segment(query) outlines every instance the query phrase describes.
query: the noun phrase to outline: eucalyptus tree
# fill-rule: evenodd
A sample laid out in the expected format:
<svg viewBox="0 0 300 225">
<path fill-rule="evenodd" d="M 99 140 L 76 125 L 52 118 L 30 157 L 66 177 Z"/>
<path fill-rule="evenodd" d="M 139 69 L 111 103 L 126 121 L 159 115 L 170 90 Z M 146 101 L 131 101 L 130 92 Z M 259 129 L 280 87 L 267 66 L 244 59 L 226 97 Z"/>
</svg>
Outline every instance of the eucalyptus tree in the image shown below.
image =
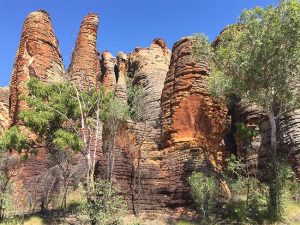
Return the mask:
<svg viewBox="0 0 300 225">
<path fill-rule="evenodd" d="M 212 65 L 212 72 L 210 77 L 208 78 L 212 92 L 215 96 L 222 97 L 234 94 L 238 96 L 249 103 L 253 103 L 261 107 L 267 116 L 270 126 L 270 147 L 271 169 L 269 196 L 270 209 L 272 213 L 276 217 L 280 216 L 280 208 L 278 172 L 277 159 L 277 152 L 278 148 L 276 138 L 278 134 L 278 121 L 284 114 L 299 107 L 300 91 L 300 2 L 297 0 L 283 0 L 276 6 L 269 6 L 265 8 L 260 7 L 256 7 L 250 10 L 244 10 L 240 16 L 238 22 L 234 25 L 227 27 L 214 44 L 215 49 L 209 43 L 208 39 L 203 35 L 198 36 L 195 42 L 194 55 L 199 59 L 209 60 Z"/>
<path fill-rule="evenodd" d="M 6 150 L 17 150 L 27 158 L 30 153 L 35 152 L 41 144 L 46 143 L 47 147 L 55 149 L 57 151 L 71 151 L 80 153 L 84 156 L 86 163 L 86 183 L 87 193 L 94 189 L 94 177 L 96 161 L 96 152 L 98 149 L 97 145 L 99 137 L 100 123 L 110 120 L 113 116 L 114 121 L 123 119 L 121 113 L 116 113 L 116 101 L 113 97 L 113 93 L 109 92 L 103 87 L 96 89 L 81 90 L 75 85 L 67 81 L 57 84 L 48 84 L 32 78 L 28 83 L 29 92 L 27 97 L 23 97 L 28 106 L 28 109 L 21 111 L 18 116 L 21 126 L 15 126 L 9 129 L 0 140 L 0 148 Z M 93 139 L 95 144 L 92 144 Z"/>
</svg>

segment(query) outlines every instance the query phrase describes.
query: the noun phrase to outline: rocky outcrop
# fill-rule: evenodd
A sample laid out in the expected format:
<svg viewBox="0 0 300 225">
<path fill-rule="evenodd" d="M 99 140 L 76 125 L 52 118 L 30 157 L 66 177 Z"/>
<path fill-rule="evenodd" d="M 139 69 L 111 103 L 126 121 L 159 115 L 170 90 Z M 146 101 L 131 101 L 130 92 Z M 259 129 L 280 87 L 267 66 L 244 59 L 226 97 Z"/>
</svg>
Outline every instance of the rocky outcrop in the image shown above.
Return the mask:
<svg viewBox="0 0 300 225">
<path fill-rule="evenodd" d="M 8 127 L 9 125 L 9 87 L 0 87 L 0 136 L 3 134 Z"/>
<path fill-rule="evenodd" d="M 9 108 L 10 126 L 19 124 L 21 131 L 28 132 L 17 118 L 19 112 L 27 108 L 25 103 L 20 97 L 28 95 L 28 89 L 27 84 L 30 78 L 36 78 L 44 82 L 51 83 L 60 82 L 66 78 L 62 58 L 59 49 L 57 40 L 54 33 L 50 18 L 47 12 L 41 10 L 28 14 L 24 23 L 21 38 L 14 65 L 12 75 L 10 86 L 10 95 Z M 14 179 L 16 183 L 16 189 L 15 194 L 18 198 L 18 203 L 23 204 L 29 200 L 26 200 L 26 196 L 31 196 L 36 194 L 40 197 L 41 192 L 33 194 L 34 186 L 39 186 L 42 184 L 28 183 L 27 181 L 31 180 L 35 177 L 47 172 L 48 168 L 47 157 L 47 151 L 45 146 L 39 146 L 37 155 L 32 155 L 28 160 L 23 163 L 21 167 L 15 175 Z M 10 157 L 13 157 L 16 153 L 12 152 Z M 35 201 L 37 199 L 31 199 L 31 201 Z"/>
<path fill-rule="evenodd" d="M 209 94 L 205 79 L 209 74 L 209 65 L 205 62 L 198 62 L 191 56 L 192 52 L 193 41 L 193 37 L 186 37 L 175 43 L 173 48 L 170 68 L 166 78 L 165 84 L 162 95 L 162 101 L 161 105 L 163 114 L 162 115 L 163 142 L 165 147 L 173 146 L 177 143 L 196 143 L 196 146 L 200 147 L 205 151 L 216 157 L 213 162 L 217 165 L 218 151 L 222 152 L 222 143 L 228 124 L 227 110 L 225 106 L 215 102 Z"/>
<path fill-rule="evenodd" d="M 279 137 L 280 139 L 280 144 L 279 149 L 285 153 L 288 157 L 288 158 L 291 162 L 294 171 L 299 182 L 300 180 L 300 109 L 287 113 L 280 119 L 279 125 L 280 133 Z"/>
<path fill-rule="evenodd" d="M 117 75 L 117 82 L 115 92 L 115 96 L 123 102 L 126 103 L 127 101 L 127 86 L 126 81 L 127 65 L 128 59 L 127 61 L 127 56 L 126 54 L 122 52 L 118 52 L 117 59 L 117 64 L 118 68 Z"/>
<path fill-rule="evenodd" d="M 119 52 L 116 58 L 107 51 L 102 52 L 100 59 L 96 47 L 97 30 L 99 20 L 97 14 L 89 13 L 82 22 L 68 72 L 69 79 L 82 89 L 94 88 L 103 85 L 113 92 L 116 98 L 120 99 L 123 103 L 127 103 L 127 82 L 133 82 L 129 85 L 139 85 L 143 90 L 143 106 L 140 120 L 129 120 L 118 126 L 115 132 L 111 132 L 115 124 L 105 123 L 100 125 L 98 138 L 95 133 L 91 135 L 91 149 L 96 150 L 96 173 L 99 178 L 112 176 L 112 181 L 120 186 L 131 210 L 143 213 L 160 213 L 164 211 L 172 211 L 190 205 L 192 201 L 189 190 L 188 177 L 195 171 L 201 171 L 208 174 L 213 173 L 218 177 L 225 197 L 229 197 L 230 193 L 222 177 L 222 168 L 225 157 L 229 154 L 228 143 L 232 142 L 240 155 L 246 153 L 244 157 L 248 165 L 254 168 L 264 168 L 259 165 L 267 161 L 266 149 L 269 142 L 269 126 L 265 116 L 258 107 L 241 102 L 237 103 L 229 113 L 226 106 L 214 100 L 209 93 L 206 80 L 210 73 L 210 66 L 207 62 L 195 60 L 192 56 L 193 37 L 185 37 L 174 44 L 171 55 L 166 43 L 160 38 L 155 39 L 149 48 L 137 48 L 130 54 Z M 29 14 L 24 24 L 21 40 L 14 66 L 10 89 L 9 109 L 11 124 L 21 125 L 17 120 L 17 113 L 27 108 L 20 96 L 28 94 L 27 83 L 31 76 L 49 83 L 64 80 L 64 71 L 61 57 L 48 14 L 42 10 Z M 47 159 L 48 149 L 44 146 L 40 146 L 38 155 L 31 155 L 27 162 L 23 164 L 15 178 L 17 188 L 23 197 L 18 199 L 22 206 L 26 200 L 24 193 L 32 200 L 36 199 L 43 204 L 45 200 L 45 195 L 53 183 L 59 184 L 61 175 L 55 164 Z M 280 132 L 278 141 L 280 151 L 288 152 L 294 168 L 298 175 L 300 174 L 300 141 L 299 124 L 300 112 L 297 110 L 282 117 L 278 124 Z M 0 88 L 0 134 L 8 125 L 7 114 L 9 90 Z M 243 122 L 249 127 L 258 130 L 259 135 L 252 139 L 240 140 L 235 136 L 236 132 L 235 122 Z M 84 174 L 84 158 L 77 154 L 72 167 L 76 172 L 76 179 L 80 180 Z M 232 117 L 230 138 L 227 138 L 230 121 L 228 114 Z M 112 161 L 113 167 L 112 173 L 107 169 Z M 223 40 L 218 39 L 214 45 Z"/>
<path fill-rule="evenodd" d="M 76 43 L 74 51 L 73 51 L 71 63 L 68 70 L 68 75 L 72 82 L 76 83 L 79 87 L 86 88 L 88 87 L 93 89 L 96 85 L 100 74 L 100 69 L 99 54 L 96 47 L 97 34 L 99 19 L 97 15 L 93 13 L 89 13 L 83 20 L 81 24 L 80 29 Z"/>
<path fill-rule="evenodd" d="M 116 83 L 116 76 L 118 73 L 117 63 L 115 57 L 113 57 L 111 53 L 107 51 L 104 51 L 101 55 L 101 62 L 100 60 L 101 66 L 101 75 L 100 82 L 109 90 L 113 92 L 115 91 Z"/>
<path fill-rule="evenodd" d="M 21 95 L 26 95 L 28 92 L 27 82 L 32 77 L 36 77 L 41 80 L 47 82 L 60 82 L 64 77 L 64 68 L 61 55 L 58 46 L 58 42 L 55 36 L 51 22 L 50 17 L 47 12 L 40 10 L 29 14 L 26 19 L 23 26 L 22 34 L 13 69 L 10 87 L 10 92 L 11 96 L 10 98 L 9 113 L 11 125 L 15 124 L 17 121 L 17 116 L 20 111 L 26 108 L 25 102 L 20 99 Z"/>
<path fill-rule="evenodd" d="M 160 126 L 161 109 L 160 107 L 161 95 L 166 75 L 167 74 L 170 62 L 170 52 L 165 42 L 162 39 L 158 38 L 154 40 L 149 48 L 136 48 L 133 53 L 129 54 L 129 63 L 128 61 L 129 66 L 128 70 L 129 75 L 133 78 L 132 85 L 140 85 L 143 89 L 143 97 L 144 107 L 142 112 L 142 116 L 141 120 L 146 122 L 147 129 L 143 125 L 137 125 L 141 131 L 138 133 L 142 133 L 147 130 L 147 141 L 154 141 L 158 144 L 160 144 L 161 125 Z"/>
</svg>

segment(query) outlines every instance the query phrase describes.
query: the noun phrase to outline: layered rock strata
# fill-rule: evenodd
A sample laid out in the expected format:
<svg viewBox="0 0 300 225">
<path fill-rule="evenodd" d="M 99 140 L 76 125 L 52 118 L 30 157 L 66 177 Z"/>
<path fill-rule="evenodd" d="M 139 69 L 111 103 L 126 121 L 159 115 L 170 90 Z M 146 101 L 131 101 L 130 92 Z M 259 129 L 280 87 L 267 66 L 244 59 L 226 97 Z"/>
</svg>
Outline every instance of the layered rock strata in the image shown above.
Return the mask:
<svg viewBox="0 0 300 225">
<path fill-rule="evenodd" d="M 64 67 L 57 40 L 54 33 L 50 18 L 47 12 L 40 10 L 28 15 L 24 23 L 21 38 L 14 65 L 12 75 L 10 86 L 10 95 L 9 108 L 10 126 L 15 125 L 19 125 L 21 130 L 25 130 L 22 126 L 21 122 L 17 119 L 19 112 L 26 109 L 27 107 L 21 97 L 28 95 L 28 88 L 27 84 L 30 78 L 35 78 L 48 83 L 61 82 L 65 77 Z M 33 192 L 33 182 L 26 186 L 26 181 L 31 180 L 35 177 L 47 172 L 48 166 L 46 159 L 46 146 L 42 146 L 38 148 L 38 153 L 36 156 L 32 155 L 22 166 L 15 176 L 16 185 L 17 187 L 16 194 L 19 199 L 19 203 L 27 202 L 26 197 L 27 196 L 35 195 Z M 36 196 L 41 196 L 39 191 Z M 36 184 L 37 186 L 41 184 Z"/>
<path fill-rule="evenodd" d="M 122 102 L 127 103 L 127 86 L 126 82 L 127 78 L 126 79 L 127 73 L 127 67 L 128 61 L 127 56 L 126 54 L 122 52 L 118 52 L 117 59 L 117 65 L 118 69 L 117 74 L 117 82 L 115 90 L 115 96 L 121 100 Z"/>
<path fill-rule="evenodd" d="M 280 140 L 279 149 L 285 153 L 290 161 L 298 181 L 300 181 L 300 109 L 289 112 L 289 113 L 286 114 L 280 119 L 279 124 L 280 135 L 279 136 Z"/>
<path fill-rule="evenodd" d="M 117 62 L 115 57 L 113 57 L 111 53 L 107 51 L 104 51 L 101 55 L 101 62 L 100 60 L 101 66 L 101 73 L 100 82 L 109 90 L 113 92 L 115 92 L 116 85 L 117 81 L 117 77 L 118 71 Z"/>
<path fill-rule="evenodd" d="M 133 78 L 132 85 L 140 85 L 143 90 L 143 99 L 144 107 L 142 111 L 140 120 L 145 122 L 144 123 L 136 124 L 139 136 L 143 135 L 146 130 L 147 136 L 147 141 L 154 142 L 160 146 L 161 122 L 160 120 L 161 116 L 161 110 L 160 106 L 162 90 L 164 85 L 165 78 L 169 68 L 170 60 L 170 52 L 165 42 L 162 39 L 158 38 L 154 40 L 149 48 L 136 48 L 128 57 L 128 71 L 129 75 Z"/>
<path fill-rule="evenodd" d="M 29 14 L 26 19 L 23 26 L 22 34 L 13 69 L 10 87 L 10 92 L 11 96 L 10 98 L 9 113 L 11 125 L 17 123 L 17 116 L 20 111 L 26 108 L 25 102 L 21 100 L 21 96 L 28 93 L 27 83 L 31 77 L 35 77 L 43 81 L 52 83 L 61 81 L 64 77 L 64 67 L 59 49 L 57 40 L 54 33 L 50 18 L 47 12 L 40 10 Z"/>
<path fill-rule="evenodd" d="M 215 102 L 209 94 L 205 79 L 209 74 L 209 66 L 206 62 L 196 61 L 192 56 L 192 48 L 194 41 L 192 37 L 186 37 L 175 43 L 173 48 L 170 68 L 167 75 L 162 95 L 162 101 L 161 105 L 162 109 L 162 131 L 164 147 L 173 146 L 177 143 L 188 143 L 195 144 L 208 153 L 212 153 L 217 159 L 217 152 L 222 152 L 222 141 L 228 126 L 227 110 L 225 106 Z"/>
<path fill-rule="evenodd" d="M 100 69 L 99 54 L 96 47 L 97 34 L 99 19 L 98 14 L 90 13 L 86 16 L 85 16 L 81 24 L 80 29 L 72 56 L 71 63 L 68 70 L 68 75 L 72 82 L 76 83 L 79 87 L 84 88 L 94 88 L 96 85 L 100 75 Z"/>
<path fill-rule="evenodd" d="M 3 134 L 8 127 L 9 125 L 9 87 L 0 87 L 0 136 Z"/>
</svg>

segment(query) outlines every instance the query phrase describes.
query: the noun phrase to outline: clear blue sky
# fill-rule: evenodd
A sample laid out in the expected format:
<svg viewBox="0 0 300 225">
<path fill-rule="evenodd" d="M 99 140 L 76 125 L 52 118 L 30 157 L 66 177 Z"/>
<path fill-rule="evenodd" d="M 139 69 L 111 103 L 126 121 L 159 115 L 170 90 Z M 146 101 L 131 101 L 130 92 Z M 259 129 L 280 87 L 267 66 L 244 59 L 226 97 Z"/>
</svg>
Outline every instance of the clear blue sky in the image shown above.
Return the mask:
<svg viewBox="0 0 300 225">
<path fill-rule="evenodd" d="M 23 23 L 27 15 L 31 12 L 39 9 L 43 9 L 49 12 L 53 23 L 55 33 L 59 41 L 61 51 L 66 68 L 68 67 L 72 50 L 74 47 L 76 38 L 82 18 L 89 12 L 94 12 L 100 14 L 100 21 L 97 46 L 99 51 L 108 50 L 114 55 L 119 51 L 130 52 L 137 46 L 147 47 L 155 37 L 160 37 L 167 41 L 169 48 L 179 39 L 184 36 L 191 35 L 198 32 L 204 32 L 212 41 L 226 25 L 234 23 L 237 19 L 241 11 L 246 8 L 251 8 L 258 5 L 263 6 L 271 4 L 277 4 L 279 0 L 96 0 L 0 0 L 0 86 L 4 86 L 9 84 L 13 63 L 20 39 Z"/>
</svg>

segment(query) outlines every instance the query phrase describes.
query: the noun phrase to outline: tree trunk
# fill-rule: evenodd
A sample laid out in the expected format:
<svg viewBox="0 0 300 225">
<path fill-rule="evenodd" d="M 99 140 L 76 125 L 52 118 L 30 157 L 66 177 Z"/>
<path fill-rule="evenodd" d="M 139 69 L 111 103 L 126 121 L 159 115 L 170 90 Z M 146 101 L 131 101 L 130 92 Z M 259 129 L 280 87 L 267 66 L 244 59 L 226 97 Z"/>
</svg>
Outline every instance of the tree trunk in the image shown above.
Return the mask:
<svg viewBox="0 0 300 225">
<path fill-rule="evenodd" d="M 279 201 L 278 182 L 278 178 L 277 157 L 277 131 L 276 122 L 274 112 L 270 111 L 269 113 L 268 111 L 268 116 L 271 128 L 270 133 L 270 140 L 271 160 L 271 168 L 270 187 L 269 192 L 270 208 L 272 215 L 276 216 L 276 218 L 279 214 Z"/>
<path fill-rule="evenodd" d="M 64 190 L 62 203 L 62 207 L 61 207 L 64 212 L 66 212 L 66 209 L 67 205 L 66 207 L 67 201 L 67 178 L 65 172 L 64 173 Z"/>
</svg>

